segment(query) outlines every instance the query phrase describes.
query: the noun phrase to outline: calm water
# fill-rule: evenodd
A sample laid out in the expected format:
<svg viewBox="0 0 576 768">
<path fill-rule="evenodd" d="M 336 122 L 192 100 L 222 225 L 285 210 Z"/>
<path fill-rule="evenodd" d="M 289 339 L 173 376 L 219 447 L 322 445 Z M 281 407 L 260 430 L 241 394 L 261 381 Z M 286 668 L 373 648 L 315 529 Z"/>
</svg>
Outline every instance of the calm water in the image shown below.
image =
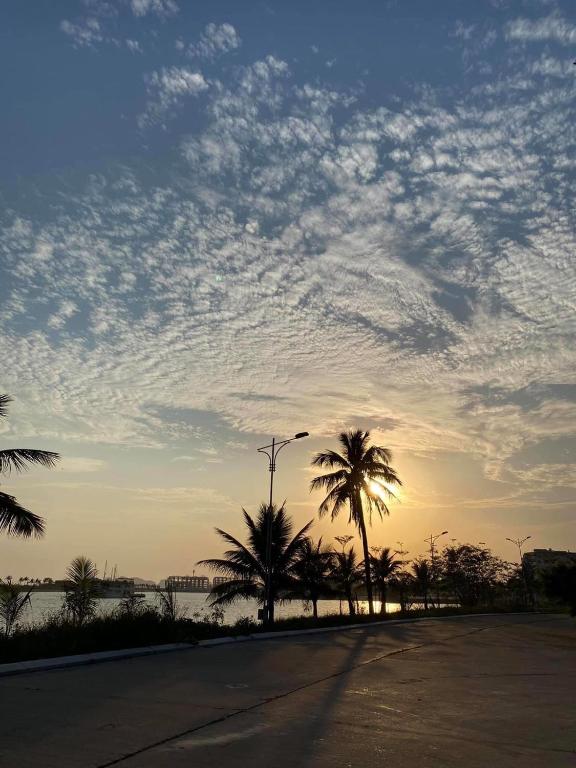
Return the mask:
<svg viewBox="0 0 576 768">
<path fill-rule="evenodd" d="M 22 621 L 30 623 L 39 623 L 47 616 L 59 610 L 62 604 L 63 593 L 57 592 L 34 592 L 31 596 L 31 605 Z M 210 608 L 207 602 L 207 595 L 202 593 L 177 593 L 178 604 L 186 611 L 186 616 L 191 618 L 195 612 L 210 613 Z M 258 607 L 254 601 L 241 601 L 224 609 L 225 623 L 232 624 L 240 618 L 245 617 L 256 619 Z M 303 601 L 290 601 L 276 607 L 276 617 L 288 617 L 306 615 L 311 615 L 311 604 L 307 609 Z M 318 611 L 320 615 L 339 613 L 340 609 L 340 604 L 338 600 L 320 600 L 318 607 Z M 120 599 L 114 598 L 98 599 L 98 613 L 104 614 L 109 613 L 120 604 Z M 146 602 L 152 605 L 157 605 L 157 596 L 153 593 L 144 593 Z M 387 603 L 388 612 L 396 612 L 401 607 L 396 603 Z M 364 600 L 359 602 L 360 612 L 367 612 L 367 604 Z M 347 614 L 347 605 L 343 600 L 342 605 L 342 612 Z M 375 610 L 379 611 L 380 603 L 375 600 Z"/>
</svg>

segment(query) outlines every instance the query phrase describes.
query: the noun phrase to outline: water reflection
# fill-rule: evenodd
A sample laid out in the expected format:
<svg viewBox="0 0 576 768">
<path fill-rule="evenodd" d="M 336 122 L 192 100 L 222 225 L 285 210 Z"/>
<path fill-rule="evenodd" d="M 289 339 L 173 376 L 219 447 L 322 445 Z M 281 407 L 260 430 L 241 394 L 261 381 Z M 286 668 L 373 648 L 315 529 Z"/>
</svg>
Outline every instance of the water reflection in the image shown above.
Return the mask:
<svg viewBox="0 0 576 768">
<path fill-rule="evenodd" d="M 55 592 L 33 592 L 31 596 L 31 606 L 23 619 L 27 622 L 41 622 L 45 617 L 58 611 L 62 607 L 63 593 Z M 203 593 L 189 593 L 184 592 L 176 594 L 179 604 L 186 609 L 186 615 L 190 618 L 197 612 L 209 613 L 211 609 L 207 601 L 207 595 Z M 242 601 L 224 609 L 224 622 L 232 624 L 241 618 L 248 617 L 256 620 L 258 607 L 255 601 Z M 289 601 L 277 606 L 276 617 L 281 618 L 311 615 L 311 605 L 307 605 L 301 601 Z M 319 616 L 331 614 L 347 613 L 347 606 L 343 600 L 319 600 L 318 610 Z M 120 603 L 120 598 L 104 598 L 98 600 L 98 613 L 107 614 L 114 610 Z M 357 612 L 361 614 L 368 614 L 368 601 L 359 600 L 357 604 Z M 149 592 L 145 592 L 145 601 L 151 605 L 157 605 L 156 594 Z M 387 603 L 387 613 L 394 613 L 400 610 L 400 603 Z M 374 609 L 377 614 L 380 610 L 380 601 L 374 601 Z"/>
</svg>

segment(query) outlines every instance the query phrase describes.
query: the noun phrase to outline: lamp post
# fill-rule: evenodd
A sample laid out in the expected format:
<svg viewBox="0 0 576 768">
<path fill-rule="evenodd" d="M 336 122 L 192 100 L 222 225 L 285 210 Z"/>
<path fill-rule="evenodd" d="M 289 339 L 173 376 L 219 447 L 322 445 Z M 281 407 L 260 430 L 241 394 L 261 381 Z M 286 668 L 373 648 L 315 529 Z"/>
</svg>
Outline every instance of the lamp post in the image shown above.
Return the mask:
<svg viewBox="0 0 576 768">
<path fill-rule="evenodd" d="M 518 538 L 514 539 L 506 537 L 506 540 L 513 544 L 518 548 L 520 565 L 525 589 L 526 601 L 532 603 L 533 599 L 530 590 L 523 558 L 522 548 L 526 541 L 532 538 L 530 534 L 522 539 Z"/>
<path fill-rule="evenodd" d="M 436 535 L 432 534 L 427 538 L 424 541 L 429 544 L 430 555 L 431 559 L 431 566 L 433 577 L 436 582 L 437 607 L 439 607 L 440 598 L 439 587 L 437 576 L 435 570 L 435 544 L 438 539 L 449 532 L 446 530 Z"/>
<path fill-rule="evenodd" d="M 266 455 L 269 461 L 270 482 L 269 493 L 269 509 L 266 536 L 265 569 L 265 598 L 263 612 L 263 619 L 264 623 L 269 623 L 272 615 L 272 531 L 273 485 L 274 473 L 276 470 L 276 459 L 279 452 L 283 447 L 295 440 L 310 436 L 308 432 L 298 432 L 293 438 L 277 441 L 273 436 L 272 443 L 257 449 L 257 451 Z"/>
</svg>

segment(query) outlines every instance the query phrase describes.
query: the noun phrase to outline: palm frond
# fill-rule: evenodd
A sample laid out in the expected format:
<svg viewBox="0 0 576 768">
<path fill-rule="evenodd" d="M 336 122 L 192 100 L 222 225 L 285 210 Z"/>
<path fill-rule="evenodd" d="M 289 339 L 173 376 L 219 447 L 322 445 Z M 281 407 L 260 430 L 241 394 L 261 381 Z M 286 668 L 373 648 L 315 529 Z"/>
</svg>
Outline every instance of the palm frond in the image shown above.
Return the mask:
<svg viewBox="0 0 576 768">
<path fill-rule="evenodd" d="M 38 464 L 48 468 L 54 467 L 56 462 L 60 457 L 58 453 L 49 451 L 30 449 L 10 449 L 0 450 L 0 473 L 5 473 L 14 470 L 18 472 L 22 472 L 28 469 L 28 464 Z"/>
<path fill-rule="evenodd" d="M 311 462 L 312 466 L 324 466 L 333 467 L 350 468 L 350 465 L 347 459 L 343 456 L 332 450 L 317 453 L 313 458 Z"/>
<path fill-rule="evenodd" d="M 340 469 L 333 472 L 318 476 L 312 479 L 310 486 L 310 490 L 323 489 L 330 490 L 336 483 L 345 481 L 348 476 L 348 471 L 344 469 Z"/>
<path fill-rule="evenodd" d="M 98 572 L 95 563 L 85 556 L 79 556 L 74 558 L 67 570 L 67 577 L 73 584 L 78 585 L 92 582 L 97 578 Z"/>
<path fill-rule="evenodd" d="M 204 565 L 214 571 L 226 576 L 235 577 L 239 579 L 243 579 L 250 575 L 252 571 L 248 569 L 243 565 L 230 559 L 229 553 L 225 553 L 227 557 L 218 559 L 218 558 L 205 559 L 198 562 L 198 565 Z"/>
<path fill-rule="evenodd" d="M 320 504 L 319 509 L 320 518 L 330 510 L 332 521 L 338 515 L 342 508 L 350 499 L 350 491 L 347 484 L 342 483 L 331 490 Z"/>
<path fill-rule="evenodd" d="M 362 467 L 364 474 L 371 479 L 380 480 L 391 485 L 402 486 L 402 483 L 395 470 L 388 466 L 383 464 L 366 463 Z"/>
<path fill-rule="evenodd" d="M 13 400 L 11 396 L 6 394 L 0 394 L 0 418 L 5 418 L 7 415 L 8 406 Z"/>
<path fill-rule="evenodd" d="M 361 459 L 365 453 L 367 444 L 369 440 L 370 434 L 368 431 L 356 430 L 351 430 L 339 434 L 339 441 L 344 449 L 345 455 L 350 465 L 357 464 Z"/>
<path fill-rule="evenodd" d="M 219 584 L 213 587 L 209 596 L 210 604 L 211 608 L 218 605 L 228 605 L 239 599 L 255 599 L 262 603 L 263 591 L 263 585 L 249 581 L 240 579 L 232 580 Z"/>
<path fill-rule="evenodd" d="M 390 514 L 390 511 L 384 500 L 379 496 L 375 495 L 369 485 L 365 483 L 362 489 L 364 495 L 364 499 L 367 504 L 370 523 L 372 522 L 372 514 L 375 510 L 381 518 Z"/>
<path fill-rule="evenodd" d="M 389 465 L 392 460 L 392 453 L 389 449 L 379 446 L 372 446 L 368 447 L 364 455 L 364 460 L 367 462 L 379 463 Z"/>
<path fill-rule="evenodd" d="M 306 537 L 314 521 L 309 521 L 293 538 L 285 548 L 280 557 L 277 566 L 278 570 L 288 569 L 297 555 L 300 551 L 306 539 Z"/>
<path fill-rule="evenodd" d="M 5 531 L 10 535 L 20 536 L 26 538 L 33 536 L 39 537 L 43 535 L 44 531 L 44 521 L 40 516 L 26 509 L 19 504 L 15 498 L 0 491 L 0 531 Z"/>
</svg>

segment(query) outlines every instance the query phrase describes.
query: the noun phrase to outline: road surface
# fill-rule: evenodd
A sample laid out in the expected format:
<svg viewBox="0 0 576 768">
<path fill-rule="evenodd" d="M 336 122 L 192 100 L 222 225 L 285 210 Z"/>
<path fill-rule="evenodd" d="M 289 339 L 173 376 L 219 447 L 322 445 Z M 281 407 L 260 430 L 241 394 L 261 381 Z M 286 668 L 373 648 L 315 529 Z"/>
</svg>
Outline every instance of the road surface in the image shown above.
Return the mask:
<svg viewBox="0 0 576 768">
<path fill-rule="evenodd" d="M 576 767 L 576 622 L 564 616 L 508 616 L 436 620 L 191 650 L 0 679 L 0 767 L 5 768 L 216 768 L 371 768 L 376 766 L 453 768 Z"/>
</svg>

